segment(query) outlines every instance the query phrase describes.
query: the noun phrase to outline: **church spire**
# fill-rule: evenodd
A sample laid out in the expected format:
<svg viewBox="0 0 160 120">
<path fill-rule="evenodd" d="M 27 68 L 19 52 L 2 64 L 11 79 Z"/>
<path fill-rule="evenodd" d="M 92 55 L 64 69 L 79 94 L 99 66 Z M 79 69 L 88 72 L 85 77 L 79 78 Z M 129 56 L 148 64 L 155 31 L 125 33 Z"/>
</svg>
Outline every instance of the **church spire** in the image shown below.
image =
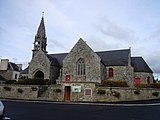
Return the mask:
<svg viewBox="0 0 160 120">
<path fill-rule="evenodd" d="M 42 51 L 46 53 L 47 53 L 46 48 L 47 44 L 47 40 L 45 28 L 44 21 L 44 13 L 43 11 L 41 21 L 37 31 L 37 34 L 35 36 L 34 47 L 33 51 Z"/>
</svg>

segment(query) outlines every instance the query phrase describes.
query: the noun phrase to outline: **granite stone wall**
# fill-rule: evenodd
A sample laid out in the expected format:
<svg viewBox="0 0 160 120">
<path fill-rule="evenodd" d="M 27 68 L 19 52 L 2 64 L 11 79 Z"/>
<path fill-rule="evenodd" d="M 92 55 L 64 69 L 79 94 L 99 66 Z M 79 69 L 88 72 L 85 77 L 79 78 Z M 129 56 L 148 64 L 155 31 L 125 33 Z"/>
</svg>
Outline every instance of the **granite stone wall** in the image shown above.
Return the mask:
<svg viewBox="0 0 160 120">
<path fill-rule="evenodd" d="M 44 74 L 44 79 L 50 79 L 50 62 L 45 53 L 41 51 L 37 51 L 33 58 L 32 59 L 29 65 L 29 78 L 34 78 L 35 73 L 38 71 L 42 71 Z"/>
<path fill-rule="evenodd" d="M 58 85 L 44 86 L 48 88 L 40 95 L 39 96 L 40 86 L 34 86 L 10 85 L 0 85 L 0 98 L 17 99 L 36 100 L 47 100 L 60 102 L 65 101 L 69 102 L 66 99 L 66 87 L 70 86 L 70 102 L 111 102 L 126 101 L 141 100 L 156 99 L 160 99 L 160 89 L 146 88 L 139 89 L 135 88 L 125 87 L 102 87 L 98 86 L 93 83 L 63 83 L 65 84 Z M 154 93 L 158 94 L 157 96 L 155 95 L 154 94 Z M 4 88 L 7 87 L 9 88 Z M 9 89 L 11 90 L 6 90 Z"/>
<path fill-rule="evenodd" d="M 101 60 L 100 58 L 81 38 L 72 49 L 69 54 L 65 57 L 63 61 L 63 65 L 62 80 L 65 81 L 65 79 L 66 75 L 70 75 L 71 81 L 74 82 L 101 82 L 101 75 L 100 77 L 101 71 Z M 85 75 L 81 76 L 77 75 L 77 62 L 79 59 L 83 59 L 85 64 Z"/>
<path fill-rule="evenodd" d="M 148 80 L 147 82 L 148 75 L 150 78 L 150 83 L 153 83 L 153 74 L 152 73 L 140 72 L 134 72 L 134 78 L 140 78 L 140 84 L 147 84 Z"/>
<path fill-rule="evenodd" d="M 123 80 L 127 82 L 130 87 L 133 87 L 134 85 L 134 79 L 133 81 L 134 76 L 133 67 L 129 66 L 108 66 L 110 67 L 106 67 L 107 71 L 108 74 L 109 72 L 109 68 L 113 68 L 113 77 L 109 78 L 107 75 L 107 80 Z"/>
</svg>

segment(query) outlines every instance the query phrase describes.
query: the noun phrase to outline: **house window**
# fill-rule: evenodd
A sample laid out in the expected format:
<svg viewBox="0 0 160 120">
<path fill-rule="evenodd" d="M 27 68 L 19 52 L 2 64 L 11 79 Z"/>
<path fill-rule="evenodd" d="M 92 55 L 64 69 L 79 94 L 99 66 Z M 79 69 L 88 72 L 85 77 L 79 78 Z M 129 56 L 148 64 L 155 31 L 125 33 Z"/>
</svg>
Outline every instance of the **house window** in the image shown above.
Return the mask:
<svg viewBox="0 0 160 120">
<path fill-rule="evenodd" d="M 17 74 L 15 74 L 15 79 L 17 79 Z"/>
<path fill-rule="evenodd" d="M 77 62 L 77 75 L 85 75 L 85 64 L 84 59 L 80 58 Z"/>
<path fill-rule="evenodd" d="M 150 76 L 148 76 L 147 79 L 147 83 L 150 84 Z"/>
<path fill-rule="evenodd" d="M 113 68 L 109 68 L 109 78 L 113 77 Z"/>
<path fill-rule="evenodd" d="M 140 85 L 140 78 L 135 78 L 135 83 L 136 85 Z"/>
</svg>

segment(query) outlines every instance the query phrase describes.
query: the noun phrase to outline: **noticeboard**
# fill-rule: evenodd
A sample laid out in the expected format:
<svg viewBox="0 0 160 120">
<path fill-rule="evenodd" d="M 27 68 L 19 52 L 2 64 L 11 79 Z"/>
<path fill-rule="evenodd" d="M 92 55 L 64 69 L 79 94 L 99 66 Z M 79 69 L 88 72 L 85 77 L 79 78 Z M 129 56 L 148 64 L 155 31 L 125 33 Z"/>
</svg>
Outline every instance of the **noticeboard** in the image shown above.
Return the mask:
<svg viewBox="0 0 160 120">
<path fill-rule="evenodd" d="M 81 86 L 72 86 L 72 92 L 81 92 Z"/>
</svg>

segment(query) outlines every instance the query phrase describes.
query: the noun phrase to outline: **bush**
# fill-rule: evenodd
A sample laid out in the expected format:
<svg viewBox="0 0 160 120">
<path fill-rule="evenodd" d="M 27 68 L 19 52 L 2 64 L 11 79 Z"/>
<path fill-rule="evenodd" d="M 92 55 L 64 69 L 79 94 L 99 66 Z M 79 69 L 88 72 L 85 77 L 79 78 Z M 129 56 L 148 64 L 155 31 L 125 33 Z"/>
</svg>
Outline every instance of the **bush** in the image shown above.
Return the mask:
<svg viewBox="0 0 160 120">
<path fill-rule="evenodd" d="M 159 93 L 159 92 L 156 91 L 152 93 L 152 95 L 158 97 Z"/>
<path fill-rule="evenodd" d="M 17 90 L 19 93 L 23 93 L 23 90 L 20 88 L 17 89 Z"/>
<path fill-rule="evenodd" d="M 110 87 L 128 87 L 128 85 L 126 81 L 122 81 L 118 80 L 117 81 L 107 80 L 102 80 L 102 82 L 101 86 Z"/>
<path fill-rule="evenodd" d="M 140 93 L 140 89 L 138 89 L 134 91 L 134 95 L 135 94 L 139 95 Z"/>
<path fill-rule="evenodd" d="M 99 89 L 98 88 L 97 93 L 101 95 L 101 94 L 105 94 L 107 92 L 105 90 Z"/>
<path fill-rule="evenodd" d="M 15 84 L 16 82 L 16 80 L 7 80 L 6 79 L 5 84 Z"/>
<path fill-rule="evenodd" d="M 11 88 L 7 86 L 2 87 L 7 91 L 11 91 Z"/>
<path fill-rule="evenodd" d="M 120 92 L 114 91 L 113 90 L 112 95 L 115 97 L 120 98 Z"/>
<path fill-rule="evenodd" d="M 41 79 L 30 79 L 22 80 L 23 79 L 19 80 L 16 84 L 27 85 L 46 85 L 46 84 L 45 80 Z"/>
<path fill-rule="evenodd" d="M 61 92 L 61 89 L 57 88 L 58 89 L 54 89 L 54 92 Z"/>
<path fill-rule="evenodd" d="M 160 88 L 160 84 L 155 83 L 157 84 L 152 83 L 154 84 L 143 84 L 135 85 L 136 88 Z"/>
</svg>

